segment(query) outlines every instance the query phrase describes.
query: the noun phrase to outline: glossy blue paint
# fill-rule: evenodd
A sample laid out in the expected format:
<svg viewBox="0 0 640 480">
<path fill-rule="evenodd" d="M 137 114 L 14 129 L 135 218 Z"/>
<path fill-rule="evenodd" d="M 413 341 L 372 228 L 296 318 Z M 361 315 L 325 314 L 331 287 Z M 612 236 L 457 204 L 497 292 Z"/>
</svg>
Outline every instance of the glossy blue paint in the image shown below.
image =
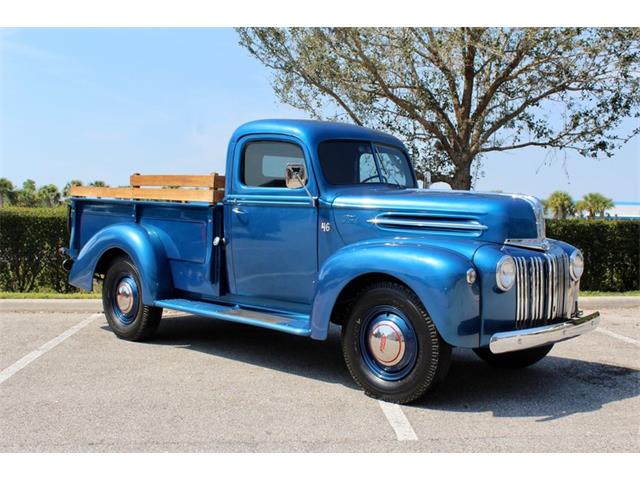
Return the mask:
<svg viewBox="0 0 640 480">
<path fill-rule="evenodd" d="M 501 243 L 508 238 L 536 238 L 535 217 L 529 202 L 521 197 L 503 194 L 489 194 L 464 191 L 448 191 L 409 189 L 400 190 L 391 186 L 377 187 L 361 187 L 336 190 L 333 205 L 343 236 L 372 236 L 371 226 L 386 230 L 408 234 L 422 234 L 432 236 L 454 236 L 477 239 L 489 242 Z M 420 229 L 371 223 L 366 224 L 380 216 L 390 214 L 398 220 L 416 220 L 430 225 Z M 339 220 L 346 215 L 353 215 L 356 211 L 364 221 L 347 224 Z M 460 225 L 460 229 L 436 227 L 438 222 L 442 224 Z"/>
<path fill-rule="evenodd" d="M 542 252 L 504 245 L 507 239 L 540 239 L 543 228 L 535 200 L 518 195 L 423 190 L 386 185 L 335 186 L 328 183 L 320 166 L 317 147 L 325 140 L 354 140 L 394 146 L 408 153 L 399 140 L 384 133 L 348 124 L 294 120 L 261 120 L 240 126 L 228 142 L 225 199 L 218 205 L 83 199 L 73 200 L 70 254 L 75 261 L 70 274 L 70 284 L 90 290 L 96 266 L 102 255 L 116 248 L 126 252 L 136 264 L 142 276 L 141 295 L 144 303 L 232 321 L 243 322 L 318 339 L 326 338 L 336 300 L 347 285 L 366 274 L 384 274 L 406 284 L 420 298 L 445 341 L 457 347 L 487 346 L 490 334 L 515 328 L 515 289 L 503 293 L 495 285 L 495 266 L 501 255 L 537 256 Z M 240 170 L 244 148 L 252 141 L 277 141 L 295 144 L 302 150 L 309 180 L 307 185 L 313 201 L 304 189 L 252 187 L 244 184 Z M 265 323 L 225 313 L 231 306 L 275 312 L 285 320 Z M 551 240 L 550 251 L 574 251 L 572 246 Z M 468 268 L 475 268 L 478 278 L 471 286 L 465 279 Z M 225 239 L 213 247 L 215 236 Z"/>
<path fill-rule="evenodd" d="M 246 186 L 242 181 L 240 171 L 236 169 L 235 174 L 227 178 L 227 194 L 224 201 L 226 227 L 225 236 L 232 260 L 231 294 L 248 297 L 263 297 L 300 303 L 310 304 L 313 298 L 317 271 L 317 211 L 304 188 L 296 189 Z M 313 172 L 307 147 L 301 140 L 285 135 L 270 134 L 246 134 L 234 145 L 233 164 L 241 167 L 244 149 L 252 142 L 276 141 L 297 145 L 304 153 L 307 172 Z M 317 188 L 312 174 L 307 186 L 312 195 L 317 196 Z"/>
<path fill-rule="evenodd" d="M 479 290 L 465 281 L 466 271 L 473 266 L 470 259 L 462 254 L 442 246 L 430 245 L 417 239 L 398 238 L 384 240 L 378 239 L 355 243 L 340 249 L 324 262 L 319 273 L 318 287 L 313 305 L 311 331 L 312 338 L 325 339 L 334 305 L 340 293 L 352 281 L 363 275 L 375 273 L 387 275 L 401 281 L 414 291 L 422 301 L 444 339 L 450 344 L 463 347 L 477 346 L 479 336 Z"/>
<path fill-rule="evenodd" d="M 152 304 L 154 300 L 170 293 L 173 289 L 170 272 L 169 263 L 163 246 L 157 234 L 133 223 L 117 223 L 104 228 L 97 233 L 83 246 L 75 259 L 73 266 L 69 274 L 69 283 L 85 290 L 91 291 L 93 287 L 93 279 L 97 264 L 103 255 L 115 249 L 123 252 L 130 257 L 138 269 L 142 280 L 142 299 L 145 304 Z"/>
</svg>

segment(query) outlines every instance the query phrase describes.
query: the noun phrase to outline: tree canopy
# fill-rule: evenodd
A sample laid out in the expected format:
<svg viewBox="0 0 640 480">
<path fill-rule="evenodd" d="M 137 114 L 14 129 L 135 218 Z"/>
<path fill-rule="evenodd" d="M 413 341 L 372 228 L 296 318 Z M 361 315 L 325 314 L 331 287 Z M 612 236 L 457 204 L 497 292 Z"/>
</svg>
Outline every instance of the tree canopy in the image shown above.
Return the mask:
<svg viewBox="0 0 640 480">
<path fill-rule="evenodd" d="M 624 118 L 640 116 L 640 30 L 633 28 L 294 28 L 239 28 L 240 43 L 275 73 L 273 88 L 282 101 L 308 112 L 315 118 L 343 120 L 388 131 L 402 138 L 410 148 L 418 173 L 430 171 L 434 181 L 446 181 L 455 188 L 470 189 L 474 170 L 487 152 L 515 150 L 531 146 L 574 150 L 586 157 L 607 157 L 640 130 L 620 131 Z"/>
<path fill-rule="evenodd" d="M 41 207 L 55 208 L 61 205 L 63 200 L 69 197 L 70 188 L 73 186 L 81 186 L 83 183 L 79 180 L 72 180 L 66 184 L 62 192 L 53 184 L 44 185 L 38 188 L 34 180 L 28 179 L 23 182 L 21 189 L 16 189 L 13 183 L 8 178 L 0 178 L 0 206 Z M 90 183 L 93 186 L 106 186 L 105 182 L 98 180 Z"/>
<path fill-rule="evenodd" d="M 575 205 L 573 199 L 567 192 L 561 191 L 554 191 L 544 203 L 547 210 L 550 211 L 554 218 L 559 219 L 564 219 L 575 214 Z"/>
<path fill-rule="evenodd" d="M 583 198 L 576 203 L 576 210 L 581 213 L 586 211 L 589 218 L 593 218 L 597 216 L 604 217 L 606 210 L 615 207 L 612 199 L 606 197 L 599 193 L 588 193 L 583 196 Z"/>
</svg>

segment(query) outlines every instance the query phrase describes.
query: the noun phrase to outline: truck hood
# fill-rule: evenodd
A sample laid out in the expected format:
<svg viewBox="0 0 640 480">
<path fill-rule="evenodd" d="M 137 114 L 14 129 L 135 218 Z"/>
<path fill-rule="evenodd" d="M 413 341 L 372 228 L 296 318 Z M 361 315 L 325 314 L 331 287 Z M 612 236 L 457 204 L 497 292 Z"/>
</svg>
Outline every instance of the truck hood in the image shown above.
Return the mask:
<svg viewBox="0 0 640 480">
<path fill-rule="evenodd" d="M 403 234 L 458 236 L 475 238 L 479 240 L 502 243 L 508 239 L 512 240 L 535 239 L 542 240 L 544 236 L 544 218 L 541 203 L 534 197 L 516 194 L 500 194 L 450 190 L 400 189 L 388 186 L 374 187 L 365 186 L 346 189 L 338 192 L 332 203 L 337 227 L 346 242 L 357 241 L 352 235 L 361 236 L 365 225 L 387 232 L 395 232 Z"/>
</svg>

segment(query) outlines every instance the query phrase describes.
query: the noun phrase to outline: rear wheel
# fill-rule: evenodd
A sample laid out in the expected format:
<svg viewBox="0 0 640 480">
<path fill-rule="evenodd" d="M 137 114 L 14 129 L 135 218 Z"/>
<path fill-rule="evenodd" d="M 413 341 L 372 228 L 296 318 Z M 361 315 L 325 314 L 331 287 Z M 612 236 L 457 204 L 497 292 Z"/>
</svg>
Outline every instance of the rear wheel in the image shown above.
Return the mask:
<svg viewBox="0 0 640 480">
<path fill-rule="evenodd" d="M 123 256 L 115 259 L 110 265 L 105 276 L 102 293 L 103 307 L 109 326 L 119 338 L 135 341 L 139 341 L 147 339 L 156 331 L 162 315 L 162 309 L 142 304 L 142 285 L 138 271 L 134 264 L 129 257 Z"/>
<path fill-rule="evenodd" d="M 543 359 L 549 353 L 553 346 L 553 344 L 524 350 L 497 354 L 493 353 L 487 348 L 482 348 L 474 349 L 475 354 L 493 367 L 515 369 L 524 368 L 534 364 Z"/>
<path fill-rule="evenodd" d="M 362 290 L 351 307 L 342 331 L 342 347 L 346 364 L 355 381 L 364 389 L 367 395 L 387 401 L 398 403 L 409 403 L 419 398 L 446 375 L 450 363 L 451 347 L 442 340 L 425 308 L 415 294 L 405 286 L 390 282 L 383 282 L 371 285 Z"/>
</svg>

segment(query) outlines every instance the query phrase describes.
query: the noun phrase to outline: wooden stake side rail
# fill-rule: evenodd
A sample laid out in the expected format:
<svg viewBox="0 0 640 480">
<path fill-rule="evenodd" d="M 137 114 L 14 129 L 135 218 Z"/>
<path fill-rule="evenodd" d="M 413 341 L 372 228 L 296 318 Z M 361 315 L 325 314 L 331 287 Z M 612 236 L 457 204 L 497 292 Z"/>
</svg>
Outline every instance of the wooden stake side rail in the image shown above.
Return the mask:
<svg viewBox="0 0 640 480">
<path fill-rule="evenodd" d="M 130 176 L 130 185 L 134 187 L 150 186 L 163 187 L 206 187 L 212 189 L 224 189 L 225 183 L 225 177 L 217 174 L 203 175 L 143 175 L 136 173 Z"/>
<path fill-rule="evenodd" d="M 147 175 L 133 174 L 130 178 L 131 187 L 97 187 L 75 186 L 70 189 L 70 196 L 77 197 L 116 198 L 123 199 L 157 200 L 216 203 L 222 200 L 224 193 L 224 177 L 215 173 L 210 175 Z M 199 188 L 165 188 L 167 187 L 201 187 Z M 164 188 L 141 188 L 143 187 L 166 187 Z"/>
</svg>

